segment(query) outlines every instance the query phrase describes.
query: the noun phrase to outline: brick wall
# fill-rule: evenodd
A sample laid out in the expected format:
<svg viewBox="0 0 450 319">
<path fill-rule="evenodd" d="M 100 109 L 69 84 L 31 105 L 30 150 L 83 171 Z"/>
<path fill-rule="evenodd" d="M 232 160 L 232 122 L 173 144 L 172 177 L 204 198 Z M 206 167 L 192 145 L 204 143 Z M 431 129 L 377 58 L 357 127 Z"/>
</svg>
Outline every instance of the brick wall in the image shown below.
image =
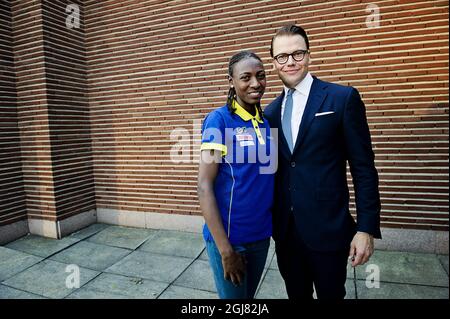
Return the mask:
<svg viewBox="0 0 450 319">
<path fill-rule="evenodd" d="M 305 27 L 310 37 L 313 74 L 322 79 L 356 87 L 365 101 L 379 175 L 382 204 L 382 225 L 387 227 L 448 230 L 448 1 L 345 1 L 312 0 L 308 1 L 187 1 L 87 0 L 77 2 L 82 10 L 82 24 L 78 30 L 69 30 L 64 25 L 66 1 L 16 1 L 12 1 L 13 33 L 20 130 L 28 216 L 43 218 L 63 218 L 91 207 L 128 211 L 170 214 L 200 215 L 196 192 L 199 122 L 209 112 L 225 103 L 228 88 L 226 73 L 229 56 L 240 50 L 250 48 L 262 57 L 268 73 L 268 89 L 263 100 L 265 106 L 281 91 L 281 84 L 272 68 L 269 53 L 270 38 L 284 23 L 295 22 Z M 190 160 L 174 164 L 171 150 L 178 141 L 170 136 L 175 128 L 181 133 Z M 370 4 L 376 4 L 380 11 L 380 27 L 371 29 L 366 23 L 370 12 L 365 12 Z"/>
<path fill-rule="evenodd" d="M 17 93 L 17 120 L 14 125 L 20 130 L 21 169 L 14 172 L 18 181 L 23 176 L 26 199 L 26 215 L 32 219 L 56 221 L 95 208 L 95 201 L 92 169 L 89 112 L 86 93 L 86 72 L 82 28 L 74 30 L 65 26 L 65 9 L 69 1 L 6 1 L 2 2 L 3 17 L 10 20 L 2 24 L 2 29 L 10 26 L 7 33 L 14 57 L 15 82 Z M 7 176 L 1 176 L 0 184 L 3 196 L 7 195 L 8 201 L 15 206 L 12 211 L 0 209 L 0 220 L 5 224 L 16 220 L 11 219 L 14 214 L 23 219 L 25 212 L 19 187 L 16 194 L 4 193 L 8 186 Z M 17 168 L 20 158 L 17 149 L 15 157 L 9 164 Z M 16 110 L 12 97 L 7 109 L 11 113 Z M 11 134 L 17 131 L 11 130 Z"/>
<path fill-rule="evenodd" d="M 26 2 L 11 2 L 13 43 L 16 78 L 18 118 L 18 125 L 20 130 L 22 158 L 22 169 L 25 186 L 27 213 L 30 218 L 54 216 L 56 212 L 53 191 L 51 159 L 51 149 L 48 125 L 48 119 L 46 95 L 46 83 L 44 50 L 42 24 L 42 13 L 40 3 L 30 1 Z"/>
<path fill-rule="evenodd" d="M 21 168 L 20 141 L 17 119 L 17 106 L 14 68 L 13 45 L 12 47 L 11 13 L 10 6 L 4 2 L 0 2 L 0 98 L 0 205 L 0 225 L 13 223 L 26 218 L 25 196 Z"/>
<path fill-rule="evenodd" d="M 374 1 L 380 8 L 380 28 L 366 27 L 368 1 L 207 1 L 102 1 L 85 1 L 86 40 L 97 207 L 166 213 L 199 214 L 196 192 L 197 163 L 172 163 L 169 150 L 176 142 L 170 139 L 171 129 L 182 128 L 193 134 L 193 122 L 225 102 L 227 90 L 226 70 L 229 57 L 240 49 L 252 49 L 263 58 L 268 74 L 268 90 L 263 101 L 265 105 L 281 91 L 281 84 L 272 68 L 268 51 L 271 37 L 277 28 L 288 22 L 294 21 L 304 26 L 310 35 L 313 62 L 312 73 L 323 79 L 354 86 L 359 90 L 366 105 L 379 174 L 383 209 L 382 220 L 384 226 L 448 230 L 448 1 Z"/>
<path fill-rule="evenodd" d="M 51 155 L 56 213 L 58 219 L 63 219 L 95 208 L 95 200 L 90 132 L 89 111 L 87 95 L 83 18 L 83 8 L 81 1 L 55 0 L 53 1 L 42 1 L 44 46 L 45 52 L 46 91 L 49 128 L 51 139 Z M 80 9 L 80 27 L 67 28 L 65 11 L 68 4 L 77 4 Z"/>
</svg>

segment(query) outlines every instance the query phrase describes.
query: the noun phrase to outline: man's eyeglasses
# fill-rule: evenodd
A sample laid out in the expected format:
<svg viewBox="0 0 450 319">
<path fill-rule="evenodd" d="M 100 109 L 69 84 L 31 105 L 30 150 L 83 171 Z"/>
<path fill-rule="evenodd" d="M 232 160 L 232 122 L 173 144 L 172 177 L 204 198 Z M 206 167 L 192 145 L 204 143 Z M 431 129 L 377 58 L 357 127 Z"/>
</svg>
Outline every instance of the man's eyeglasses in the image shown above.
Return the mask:
<svg viewBox="0 0 450 319">
<path fill-rule="evenodd" d="M 298 62 L 302 61 L 307 53 L 309 53 L 309 51 L 307 50 L 297 50 L 290 54 L 284 53 L 279 54 L 273 58 L 280 64 L 285 64 L 288 60 L 290 55 L 293 59 Z"/>
</svg>

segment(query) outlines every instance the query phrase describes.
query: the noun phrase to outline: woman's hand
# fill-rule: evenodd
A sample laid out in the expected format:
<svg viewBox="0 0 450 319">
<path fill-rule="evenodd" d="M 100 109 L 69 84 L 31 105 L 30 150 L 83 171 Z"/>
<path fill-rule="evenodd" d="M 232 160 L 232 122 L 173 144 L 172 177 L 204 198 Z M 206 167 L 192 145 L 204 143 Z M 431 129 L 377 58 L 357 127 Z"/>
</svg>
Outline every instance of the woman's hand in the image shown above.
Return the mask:
<svg viewBox="0 0 450 319">
<path fill-rule="evenodd" d="M 222 263 L 224 271 L 224 278 L 231 281 L 235 285 L 241 284 L 243 280 L 246 268 L 245 264 L 246 262 L 244 256 L 234 251 L 230 243 L 224 228 L 220 214 L 218 209 L 214 191 L 215 180 L 218 173 L 218 169 L 221 158 L 221 152 L 216 150 L 202 150 L 199 168 L 198 187 L 198 193 L 201 209 L 207 225 L 212 235 L 222 258 Z"/>
<path fill-rule="evenodd" d="M 235 285 L 240 285 L 243 281 L 246 270 L 246 261 L 244 256 L 234 251 L 231 251 L 226 253 L 222 254 L 222 263 L 224 271 L 224 278 L 231 281 Z"/>
</svg>

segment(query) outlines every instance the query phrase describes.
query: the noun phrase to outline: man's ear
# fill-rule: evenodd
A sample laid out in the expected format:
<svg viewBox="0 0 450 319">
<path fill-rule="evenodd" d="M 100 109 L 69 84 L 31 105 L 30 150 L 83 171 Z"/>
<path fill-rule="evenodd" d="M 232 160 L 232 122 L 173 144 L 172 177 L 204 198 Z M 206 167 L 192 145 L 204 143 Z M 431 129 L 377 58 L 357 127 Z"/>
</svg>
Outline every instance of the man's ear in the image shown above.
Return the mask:
<svg viewBox="0 0 450 319">
<path fill-rule="evenodd" d="M 276 63 L 274 59 L 272 62 L 272 71 L 276 71 Z"/>
<path fill-rule="evenodd" d="M 312 60 L 311 53 L 312 52 L 308 53 L 308 65 L 311 65 Z"/>
</svg>

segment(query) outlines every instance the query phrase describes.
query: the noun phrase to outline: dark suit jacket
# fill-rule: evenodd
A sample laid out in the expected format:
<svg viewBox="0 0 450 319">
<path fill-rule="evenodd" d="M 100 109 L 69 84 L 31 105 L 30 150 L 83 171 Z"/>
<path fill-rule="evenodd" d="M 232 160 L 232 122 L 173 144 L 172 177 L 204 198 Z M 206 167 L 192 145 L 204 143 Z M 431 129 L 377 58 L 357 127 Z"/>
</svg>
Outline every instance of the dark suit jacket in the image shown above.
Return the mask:
<svg viewBox="0 0 450 319">
<path fill-rule="evenodd" d="M 293 214 L 298 232 L 310 249 L 318 251 L 333 251 L 350 248 L 350 243 L 357 230 L 372 234 L 376 238 L 381 238 L 380 227 L 380 201 L 378 187 L 378 176 L 374 163 L 374 154 L 372 150 L 370 134 L 365 113 L 365 107 L 356 89 L 322 81 L 315 77 L 313 82 L 292 155 L 290 152 L 281 127 L 281 108 L 284 92 L 265 109 L 264 114 L 273 128 L 278 128 L 278 167 L 275 186 L 275 205 L 273 215 L 273 236 L 276 241 L 283 239 L 287 231 L 289 216 Z M 356 198 L 357 225 L 349 212 L 349 193 L 346 175 L 346 164 L 348 160 L 352 177 Z M 324 112 L 334 112 L 321 116 L 315 114 Z"/>
</svg>

